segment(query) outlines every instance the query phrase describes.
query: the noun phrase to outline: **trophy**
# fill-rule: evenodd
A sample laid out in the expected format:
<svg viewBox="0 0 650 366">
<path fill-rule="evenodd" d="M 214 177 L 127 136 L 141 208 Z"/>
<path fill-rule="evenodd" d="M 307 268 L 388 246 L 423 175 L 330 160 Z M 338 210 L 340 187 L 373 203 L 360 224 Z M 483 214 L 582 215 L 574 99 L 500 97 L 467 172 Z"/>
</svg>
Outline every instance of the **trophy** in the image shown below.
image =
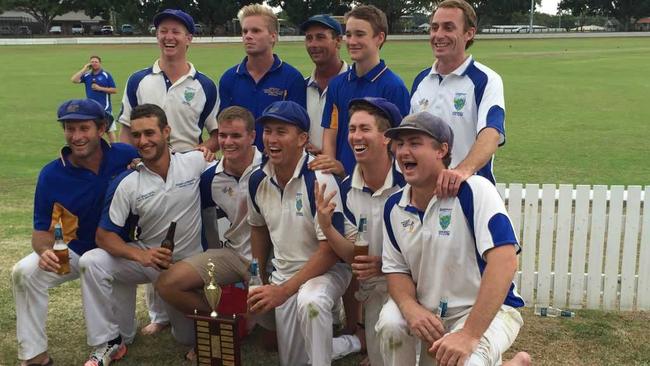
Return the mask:
<svg viewBox="0 0 650 366">
<path fill-rule="evenodd" d="M 229 316 L 220 316 L 217 311 L 220 302 L 222 291 L 220 287 L 216 284 L 214 270 L 215 265 L 210 258 L 207 265 L 210 282 L 204 286 L 205 296 L 211 310 L 209 316 L 201 315 L 195 310 L 193 315 L 186 315 L 190 318 L 194 320 L 196 345 L 197 365 L 202 366 L 242 366 L 241 362 L 239 323 L 242 319 L 236 314 Z"/>
</svg>

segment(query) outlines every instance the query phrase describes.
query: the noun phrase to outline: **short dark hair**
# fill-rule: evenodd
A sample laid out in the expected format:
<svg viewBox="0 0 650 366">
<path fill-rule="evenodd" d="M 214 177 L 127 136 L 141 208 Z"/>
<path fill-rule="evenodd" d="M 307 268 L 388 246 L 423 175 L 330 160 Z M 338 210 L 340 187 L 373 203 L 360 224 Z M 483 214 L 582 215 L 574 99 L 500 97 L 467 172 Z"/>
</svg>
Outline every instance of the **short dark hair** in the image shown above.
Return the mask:
<svg viewBox="0 0 650 366">
<path fill-rule="evenodd" d="M 168 126 L 167 118 L 165 113 L 163 109 L 158 106 L 154 104 L 142 104 L 135 107 L 131 112 L 130 119 L 131 121 L 142 118 L 149 117 L 157 117 L 158 125 L 161 131 L 164 127 Z"/>
<path fill-rule="evenodd" d="M 247 132 L 251 132 L 255 130 L 255 121 L 254 117 L 251 112 L 247 109 L 239 106 L 232 106 L 224 109 L 218 116 L 217 121 L 218 125 L 225 121 L 232 121 L 238 119 L 244 120 Z"/>
<path fill-rule="evenodd" d="M 375 120 L 375 124 L 380 132 L 384 132 L 390 128 L 391 128 L 391 124 L 384 112 L 377 108 L 367 103 L 354 103 L 349 109 L 349 115 L 351 118 L 353 114 L 360 111 L 364 111 L 373 116 Z"/>
<path fill-rule="evenodd" d="M 437 10 L 441 8 L 460 9 L 462 11 L 464 20 L 464 31 L 466 31 L 470 28 L 477 28 L 477 16 L 475 11 L 471 5 L 467 2 L 463 0 L 445 0 L 438 4 Z M 466 44 L 465 49 L 468 49 L 472 44 L 474 40 L 470 39 Z M 433 16 L 432 14 L 431 18 L 432 20 Z"/>
<path fill-rule="evenodd" d="M 443 157 L 442 161 L 446 169 L 447 168 L 448 168 L 451 162 L 451 149 L 448 144 L 448 149 L 447 154 Z M 431 138 L 434 149 L 440 150 L 442 147 L 442 143 L 441 143 L 434 138 Z"/>
<path fill-rule="evenodd" d="M 93 55 L 89 57 L 89 60 L 94 59 L 92 58 L 96 58 L 99 62 L 103 62 L 102 61 L 100 57 L 96 55 Z"/>
<path fill-rule="evenodd" d="M 371 26 L 374 32 L 373 37 L 382 32 L 384 33 L 384 44 L 386 40 L 388 35 L 388 25 L 387 18 L 384 12 L 378 8 L 372 5 L 361 5 L 354 8 L 345 14 L 345 22 L 351 17 L 367 21 Z M 383 45 L 383 42 L 380 46 L 380 49 Z"/>
</svg>

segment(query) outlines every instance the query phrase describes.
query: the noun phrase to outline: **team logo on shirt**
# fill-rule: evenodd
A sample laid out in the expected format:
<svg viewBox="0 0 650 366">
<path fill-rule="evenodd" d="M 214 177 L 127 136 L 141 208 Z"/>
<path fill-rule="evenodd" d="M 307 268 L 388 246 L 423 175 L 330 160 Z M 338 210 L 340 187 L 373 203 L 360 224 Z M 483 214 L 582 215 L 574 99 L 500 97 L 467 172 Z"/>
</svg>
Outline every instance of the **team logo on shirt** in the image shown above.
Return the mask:
<svg viewBox="0 0 650 366">
<path fill-rule="evenodd" d="M 234 193 L 232 187 L 228 186 L 229 187 L 225 187 L 222 189 L 222 193 L 226 194 L 230 197 L 232 197 Z"/>
<path fill-rule="evenodd" d="M 263 89 L 263 92 L 268 95 L 270 96 L 277 97 L 281 97 L 285 95 L 285 90 L 279 88 L 271 87 L 269 88 Z"/>
<path fill-rule="evenodd" d="M 439 211 L 439 221 L 440 229 L 438 235 L 449 236 L 450 233 L 448 229 L 451 223 L 451 211 L 453 211 L 449 208 L 441 208 Z"/>
<path fill-rule="evenodd" d="M 402 227 L 409 233 L 413 233 L 414 231 L 414 227 L 415 223 L 413 220 L 409 219 L 408 219 L 401 222 Z"/>
<path fill-rule="evenodd" d="M 423 98 L 418 101 L 418 105 L 419 105 L 421 109 L 419 110 L 426 110 L 429 104 L 429 100 L 425 98 Z"/>
<path fill-rule="evenodd" d="M 464 107 L 466 103 L 466 93 L 455 93 L 454 100 L 454 105 L 455 111 L 451 113 L 456 116 L 463 116 L 463 112 L 461 111 Z"/>
<path fill-rule="evenodd" d="M 296 201 L 295 205 L 296 211 L 296 216 L 303 216 L 303 208 L 302 193 L 300 192 L 299 191 L 296 195 Z"/>
<path fill-rule="evenodd" d="M 196 90 L 190 87 L 186 87 L 185 91 L 184 92 L 184 103 L 189 104 L 193 99 L 196 93 Z"/>
</svg>

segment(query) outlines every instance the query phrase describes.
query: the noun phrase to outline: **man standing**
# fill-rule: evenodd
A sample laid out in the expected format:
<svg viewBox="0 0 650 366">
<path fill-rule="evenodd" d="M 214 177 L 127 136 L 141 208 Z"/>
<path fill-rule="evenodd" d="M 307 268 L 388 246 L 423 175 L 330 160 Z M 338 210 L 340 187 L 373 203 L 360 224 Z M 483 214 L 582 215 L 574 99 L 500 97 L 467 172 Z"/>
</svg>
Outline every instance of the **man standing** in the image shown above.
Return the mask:
<svg viewBox="0 0 650 366">
<path fill-rule="evenodd" d="M 350 70 L 331 81 L 327 93 L 327 98 L 322 118 L 323 134 L 323 153 L 343 164 L 345 171 L 329 170 L 335 174 L 344 176 L 351 173 L 355 163 L 354 156 L 351 148 L 347 142 L 349 117 L 348 112 L 348 104 L 352 99 L 367 97 L 383 97 L 398 107 L 403 115 L 408 114 L 409 104 L 409 94 L 402 80 L 385 65 L 384 61 L 380 59 L 380 49 L 386 40 L 388 29 L 386 16 L 382 11 L 371 5 L 362 5 L 356 7 L 346 14 L 346 36 L 348 53 L 354 64 Z"/>
<path fill-rule="evenodd" d="M 517 255 L 520 250 L 515 233 L 502 200 L 494 185 L 481 176 L 473 176 L 461 184 L 458 196 L 442 198 L 435 194 L 439 176 L 450 163 L 453 144 L 453 132 L 446 122 L 426 112 L 420 112 L 406 117 L 398 127 L 387 130 L 385 134 L 396 144 L 396 157 L 408 185 L 388 199 L 384 209 L 383 271 L 386 275 L 391 299 L 383 307 L 376 329 L 380 337 L 380 346 L 385 365 L 416 365 L 415 338 L 419 338 L 422 345 L 419 365 L 496 365 L 501 363 L 501 356 L 513 343 L 524 321 L 516 309 L 524 305 L 512 281 L 517 269 Z M 510 364 L 526 364 L 529 360 L 527 353 L 519 353 Z"/>
<path fill-rule="evenodd" d="M 331 224 L 330 215 L 334 209 L 320 191 L 317 195 L 318 219 L 324 233 L 333 249 L 339 256 L 352 265 L 353 272 L 360 282 L 360 289 L 357 293 L 357 299 L 363 304 L 366 344 L 370 364 L 374 366 L 382 366 L 383 362 L 380 351 L 378 338 L 374 326 L 377 322 L 381 308 L 388 299 L 386 280 L 381 269 L 382 264 L 383 224 L 382 216 L 384 204 L 390 195 L 396 192 L 405 184 L 403 176 L 398 170 L 389 149 L 390 140 L 384 136 L 384 132 L 389 128 L 398 126 L 402 119 L 399 109 L 393 104 L 382 98 L 367 97 L 352 100 L 350 104 L 350 120 L 348 138 L 348 143 L 353 147 L 356 163 L 353 173 L 341 183 L 340 188 L 344 212 L 348 220 L 357 226 L 363 239 L 368 243 L 368 254 L 354 256 L 354 244 L 338 233 Z"/>
<path fill-rule="evenodd" d="M 193 64 L 187 61 L 187 51 L 191 43 L 195 27 L 192 17 L 181 10 L 166 9 L 155 16 L 153 21 L 156 28 L 156 34 L 161 57 L 150 67 L 132 74 L 128 80 L 122 103 L 122 110 L 119 121 L 122 125 L 120 136 L 121 141 L 133 144 L 130 129 L 130 116 L 132 109 L 138 105 L 146 103 L 158 105 L 166 112 L 171 128 L 170 144 L 176 152 L 185 152 L 204 145 L 211 151 L 218 150 L 216 115 L 219 108 L 219 98 L 216 86 L 212 80 L 195 69 Z M 201 139 L 201 134 L 204 127 L 210 133 L 210 137 L 204 144 Z"/>
<path fill-rule="evenodd" d="M 311 17 L 300 26 L 301 31 L 305 33 L 305 47 L 315 67 L 310 77 L 306 79 L 307 110 L 310 120 L 310 137 L 307 150 L 316 155 L 322 153 L 322 142 L 323 128 L 321 124 L 323 111 L 325 106 L 326 96 L 329 83 L 334 77 L 347 71 L 348 67 L 347 63 L 340 58 L 340 47 L 342 40 L 342 29 L 340 23 L 330 16 L 321 14 Z"/>
<path fill-rule="evenodd" d="M 251 260 L 250 227 L 246 221 L 248 213 L 246 203 L 250 175 L 262 163 L 262 154 L 252 144 L 255 138 L 255 120 L 249 111 L 241 107 L 234 106 L 227 108 L 219 114 L 218 120 L 219 130 L 218 138 L 223 156 L 221 160 L 202 174 L 200 182 L 202 207 L 214 210 L 215 206 L 224 212 L 230 223 L 230 228 L 222 235 L 224 248 L 211 249 L 175 264 L 161 275 L 155 287 L 165 301 L 183 313 L 189 314 L 196 310 L 203 312 L 211 311 L 203 295 L 195 291 L 210 282 L 207 271 L 208 258 L 215 264 L 216 280 L 222 285 L 247 280 L 249 264 Z M 204 226 L 215 224 L 210 222 L 203 222 Z"/>
<path fill-rule="evenodd" d="M 116 86 L 111 74 L 106 71 L 102 68 L 100 57 L 93 55 L 83 67 L 70 78 L 73 83 L 83 83 L 85 86 L 86 98 L 95 100 L 103 106 L 106 112 L 108 120 L 107 135 L 110 143 L 116 142 L 115 132 L 118 126 L 113 122 L 111 96 L 117 92 Z"/>
<path fill-rule="evenodd" d="M 332 307 L 345 291 L 352 276 L 347 264 L 341 263 L 325 239 L 315 219 L 316 202 L 314 196 L 314 186 L 319 183 L 327 186 L 325 194 L 336 190 L 336 181 L 332 175 L 310 170 L 308 164 L 310 158 L 304 149 L 308 141 L 309 118 L 304 108 L 292 101 L 273 102 L 256 122 L 264 126 L 264 144 L 270 158 L 263 167 L 254 172 L 250 179 L 248 206 L 251 235 L 252 255 L 261 263 L 266 263 L 271 247 L 273 251 L 273 272 L 268 277 L 265 266 L 259 266 L 263 281 L 272 283 L 250 291 L 248 303 L 253 314 L 262 313 L 275 309 L 280 364 L 284 366 L 321 365 L 330 365 L 333 354 L 341 355 L 359 350 L 360 346 L 349 335 L 332 339 Z M 334 214 L 334 226 L 344 235 L 351 235 L 355 228 L 344 221 L 339 194 L 334 194 L 333 201 L 339 203 Z"/>
<path fill-rule="evenodd" d="M 425 69 L 415 78 L 412 89 L 411 112 L 427 111 L 448 122 L 454 133 L 454 144 L 450 168 L 442 172 L 437 183 L 438 193 L 442 198 L 457 194 L 461 183 L 474 174 L 480 175 L 495 183 L 494 175 L 492 169 L 493 156 L 499 146 L 505 144 L 505 113 L 503 83 L 500 76 L 492 70 L 476 61 L 465 51 L 473 43 L 476 30 L 477 18 L 473 8 L 465 0 L 445 0 L 439 4 L 431 19 L 430 42 L 436 60 L 432 67 Z"/>
<path fill-rule="evenodd" d="M 116 299 L 121 305 L 121 310 L 110 306 L 114 288 L 146 283 L 155 283 L 162 269 L 167 269 L 172 262 L 180 261 L 202 251 L 200 236 L 201 231 L 199 182 L 201 174 L 208 165 L 201 151 L 172 154 L 167 143 L 171 133 L 164 111 L 158 105 L 144 104 L 133 109 L 130 117 L 131 123 L 130 132 L 143 161 L 139 169 L 126 172 L 113 181 L 107 193 L 104 210 L 96 234 L 98 248 L 87 252 L 80 261 L 85 318 L 92 320 L 88 331 L 91 345 L 95 348 L 85 366 L 106 366 L 120 354 L 126 351 L 121 334 L 122 330 L 115 319 L 123 314 L 135 314 L 135 291 L 130 292 L 128 296 Z M 193 343 L 192 322 L 170 307 L 166 307 L 172 326 L 172 333 L 179 342 L 188 345 Z M 172 222 L 176 223 L 174 252 L 160 246 Z M 138 235 L 136 240 L 125 236 L 132 229 Z"/>
<path fill-rule="evenodd" d="M 101 213 L 102 202 L 110 179 L 126 170 L 127 166 L 137 155 L 136 149 L 128 145 L 118 143 L 110 145 L 101 139 L 107 124 L 104 107 L 92 99 L 66 101 L 58 108 L 58 119 L 62 124 L 67 146 L 62 149 L 60 158 L 49 163 L 41 170 L 35 191 L 34 206 L 34 226 L 32 236 L 33 252 L 18 262 L 12 270 L 12 279 L 17 321 L 18 357 L 23 365 L 49 365 L 53 363 L 47 352 L 48 346 L 45 330 L 48 302 L 48 290 L 61 284 L 79 277 L 79 258 L 87 251 L 95 248 L 95 232 Z M 58 258 L 53 251 L 54 227 L 57 222 L 61 224 L 64 240 L 69 246 L 70 274 L 61 275 L 56 273 L 60 266 Z M 125 337 L 131 339 L 135 333 L 135 324 L 132 317 L 122 324 Z"/>
<path fill-rule="evenodd" d="M 246 56 L 241 63 L 232 67 L 223 74 L 219 83 L 219 91 L 221 98 L 221 104 L 220 111 L 230 106 L 236 105 L 246 108 L 257 118 L 261 115 L 264 109 L 273 102 L 288 100 L 293 101 L 304 107 L 306 102 L 305 89 L 305 80 L 299 71 L 287 63 L 282 61 L 272 50 L 278 39 L 278 20 L 271 8 L 260 4 L 252 4 L 243 7 L 237 15 L 242 28 L 242 41 L 245 48 Z M 257 123 L 255 144 L 259 150 L 263 152 L 262 131 L 262 126 Z"/>
</svg>

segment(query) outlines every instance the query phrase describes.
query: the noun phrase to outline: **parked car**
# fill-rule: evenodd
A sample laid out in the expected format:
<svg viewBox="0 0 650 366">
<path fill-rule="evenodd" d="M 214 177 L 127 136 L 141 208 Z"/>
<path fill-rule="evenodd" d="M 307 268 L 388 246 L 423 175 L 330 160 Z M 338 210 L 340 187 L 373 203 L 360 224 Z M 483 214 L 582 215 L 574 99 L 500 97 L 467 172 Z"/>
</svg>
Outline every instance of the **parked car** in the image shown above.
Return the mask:
<svg viewBox="0 0 650 366">
<path fill-rule="evenodd" d="M 122 24 L 120 30 L 122 35 L 132 35 L 134 34 L 134 30 L 132 25 L 130 24 Z"/>
<path fill-rule="evenodd" d="M 0 35 L 11 35 L 12 33 L 12 31 L 10 27 L 8 26 L 0 26 Z"/>
<path fill-rule="evenodd" d="M 58 34 L 58 35 L 62 34 L 62 27 L 57 25 L 53 26 L 52 25 L 50 29 L 49 30 L 49 34 Z"/>
<path fill-rule="evenodd" d="M 298 34 L 296 28 L 289 26 L 285 26 L 282 25 L 280 26 L 279 35 L 283 36 L 286 35 L 296 35 Z"/>
<path fill-rule="evenodd" d="M 195 24 L 195 35 L 202 35 L 204 32 L 204 26 L 201 24 Z"/>
<path fill-rule="evenodd" d="M 82 25 L 80 24 L 75 24 L 73 25 L 72 26 L 71 31 L 73 35 L 83 35 L 84 31 L 84 29 Z"/>
<path fill-rule="evenodd" d="M 16 31 L 16 34 L 21 35 L 31 35 L 32 33 L 31 29 L 27 26 L 23 25 L 24 26 L 19 26 Z"/>
<path fill-rule="evenodd" d="M 113 35 L 114 33 L 114 27 L 110 25 L 104 25 L 106 26 L 102 26 L 101 30 L 101 34 L 104 35 Z"/>
</svg>

